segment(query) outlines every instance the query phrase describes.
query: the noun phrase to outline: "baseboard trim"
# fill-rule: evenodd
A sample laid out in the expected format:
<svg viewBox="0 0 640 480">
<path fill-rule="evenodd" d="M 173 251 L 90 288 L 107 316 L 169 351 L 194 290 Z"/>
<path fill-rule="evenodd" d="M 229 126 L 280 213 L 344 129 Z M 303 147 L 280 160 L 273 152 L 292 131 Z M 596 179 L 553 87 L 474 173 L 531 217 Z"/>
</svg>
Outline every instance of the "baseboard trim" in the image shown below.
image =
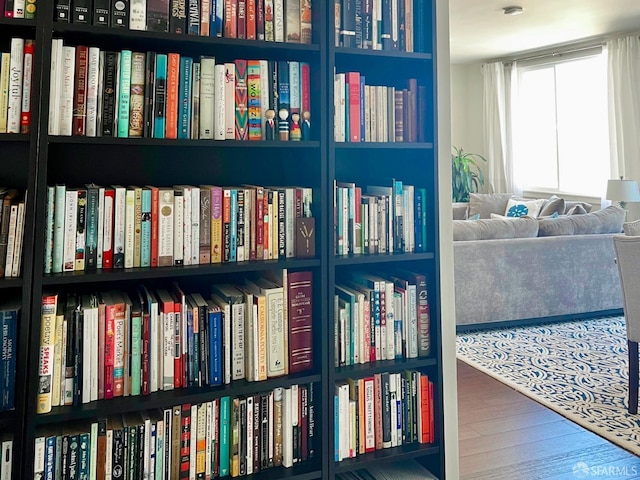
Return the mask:
<svg viewBox="0 0 640 480">
<path fill-rule="evenodd" d="M 487 322 L 478 324 L 472 324 L 456 325 L 456 333 L 468 332 L 505 327 L 523 326 L 527 326 L 548 323 L 555 323 L 569 321 L 604 317 L 611 316 L 619 316 L 624 314 L 624 310 L 621 308 L 619 309 L 613 309 L 591 312 L 587 312 L 575 314 L 543 317 L 491 322 Z"/>
</svg>

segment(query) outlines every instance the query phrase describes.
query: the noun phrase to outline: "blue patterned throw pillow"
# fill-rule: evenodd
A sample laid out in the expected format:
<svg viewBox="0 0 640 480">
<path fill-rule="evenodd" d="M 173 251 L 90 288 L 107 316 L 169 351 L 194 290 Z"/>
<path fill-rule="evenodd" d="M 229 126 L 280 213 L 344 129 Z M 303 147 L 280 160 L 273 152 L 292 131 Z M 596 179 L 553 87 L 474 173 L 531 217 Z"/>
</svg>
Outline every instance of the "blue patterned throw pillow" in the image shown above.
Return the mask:
<svg viewBox="0 0 640 480">
<path fill-rule="evenodd" d="M 516 204 L 507 210 L 506 215 L 506 216 L 511 217 L 519 217 L 527 215 L 529 211 L 528 207 L 524 204 Z"/>
<path fill-rule="evenodd" d="M 533 200 L 529 200 L 510 198 L 506 207 L 505 216 L 514 218 L 518 218 L 523 216 L 527 216 L 535 218 L 539 215 L 540 210 L 545 200 L 543 199 Z"/>
</svg>

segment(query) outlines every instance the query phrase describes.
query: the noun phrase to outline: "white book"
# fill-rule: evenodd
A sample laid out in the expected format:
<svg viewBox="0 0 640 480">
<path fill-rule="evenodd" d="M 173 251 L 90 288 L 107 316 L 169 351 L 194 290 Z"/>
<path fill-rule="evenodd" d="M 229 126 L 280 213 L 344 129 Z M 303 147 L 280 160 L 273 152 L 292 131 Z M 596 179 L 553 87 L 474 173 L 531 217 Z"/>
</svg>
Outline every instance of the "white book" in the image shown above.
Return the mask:
<svg viewBox="0 0 640 480">
<path fill-rule="evenodd" d="M 373 28 L 372 30 L 374 42 L 374 50 L 382 50 L 381 33 L 381 29 L 383 16 L 382 13 L 382 0 L 373 0 L 373 10 L 372 14 L 373 20 Z"/>
<path fill-rule="evenodd" d="M 284 0 L 273 0 L 273 13 L 274 33 L 274 37 L 276 42 L 285 42 L 285 25 Z"/>
<path fill-rule="evenodd" d="M 146 30 L 146 8 L 147 10 L 146 0 L 130 0 L 129 30 Z"/>
<path fill-rule="evenodd" d="M 107 447 L 106 449 L 105 472 L 105 480 L 112 480 L 112 476 L 113 464 L 112 460 L 113 448 L 113 429 L 108 427 L 106 435 L 106 443 Z"/>
<path fill-rule="evenodd" d="M 201 57 L 200 101 L 200 123 L 199 127 L 200 133 L 200 139 L 214 139 L 214 133 L 215 85 L 215 57 Z"/>
<path fill-rule="evenodd" d="M 184 260 L 184 199 L 183 190 L 177 187 L 174 191 L 173 228 L 173 253 L 174 265 L 184 265 Z"/>
<path fill-rule="evenodd" d="M 395 338 L 394 325 L 395 319 L 394 310 L 394 304 L 393 300 L 394 296 L 394 287 L 392 282 L 385 281 L 381 281 L 381 288 L 384 288 L 385 294 L 386 325 L 386 359 L 391 360 L 395 359 Z"/>
<path fill-rule="evenodd" d="M 46 452 L 46 437 L 42 436 L 43 437 L 36 437 L 35 441 L 34 454 L 34 461 L 33 465 L 34 471 L 34 478 L 45 478 Z M 3 442 L 2 447 L 3 459 L 7 452 L 5 449 L 5 442 Z M 10 447 L 12 450 L 12 445 Z"/>
<path fill-rule="evenodd" d="M 159 204 L 158 227 L 158 266 L 173 266 L 174 240 L 173 232 L 174 200 L 174 193 L 173 189 L 167 189 L 163 188 L 159 190 Z"/>
<path fill-rule="evenodd" d="M 32 108 L 31 105 L 31 101 L 33 74 L 33 62 L 34 52 L 25 52 L 24 56 L 23 65 L 22 93 L 21 108 L 21 112 L 27 112 L 31 113 Z M 29 41 L 24 44 L 28 45 L 30 41 Z"/>
<path fill-rule="evenodd" d="M 183 213 L 183 259 L 184 265 L 192 265 L 192 248 L 193 244 L 192 239 L 192 211 L 193 205 L 192 190 L 192 186 L 185 186 L 183 189 L 183 206 L 184 204 Z"/>
<path fill-rule="evenodd" d="M 97 253 L 97 258 L 96 265 L 99 270 L 103 267 L 103 253 L 104 241 L 105 203 L 105 187 L 99 187 L 98 202 L 98 224 Z"/>
<path fill-rule="evenodd" d="M 13 17 L 16 18 L 25 18 L 25 0 L 15 0 L 13 10 Z"/>
<path fill-rule="evenodd" d="M 131 187 L 126 190 L 125 199 L 125 228 L 124 268 L 133 268 L 134 264 L 134 257 L 135 245 L 134 241 L 135 231 L 135 190 Z"/>
<path fill-rule="evenodd" d="M 369 108 L 370 116 L 370 132 L 371 142 L 375 142 L 379 141 L 378 136 L 378 128 L 377 99 L 377 86 L 370 86 Z"/>
<path fill-rule="evenodd" d="M 300 66 L 299 62 L 295 61 L 289 61 L 289 81 L 290 103 L 290 113 L 296 112 L 300 114 L 301 104 L 300 71 Z"/>
<path fill-rule="evenodd" d="M 225 103 L 226 99 L 225 95 L 226 83 L 226 78 L 225 74 L 226 70 L 225 64 L 216 64 L 214 68 L 214 140 L 225 140 L 226 136 L 226 110 Z"/>
<path fill-rule="evenodd" d="M 15 247 L 16 227 L 18 219 L 18 204 L 13 204 L 10 208 L 10 215 L 9 226 L 8 239 L 5 262 L 5 277 L 11 277 L 12 275 L 13 258 Z"/>
<path fill-rule="evenodd" d="M 62 39 L 52 39 L 52 45 L 51 64 L 50 87 L 49 112 L 48 129 L 48 135 L 59 135 L 60 109 L 60 101 L 62 89 L 62 69 L 63 47 L 63 43 Z"/>
<path fill-rule="evenodd" d="M 199 264 L 199 249 L 200 227 L 200 187 L 191 187 L 191 260 L 190 264 L 195 265 Z"/>
<path fill-rule="evenodd" d="M 63 46 L 62 71 L 62 76 L 60 94 L 60 116 L 59 135 L 68 136 L 72 135 L 73 106 L 74 90 L 75 62 L 75 47 L 69 46 Z"/>
<path fill-rule="evenodd" d="M 251 247 L 250 243 L 251 237 L 251 222 L 254 222 L 254 207 L 251 193 L 253 191 L 249 188 L 244 188 L 244 243 L 243 248 L 244 252 L 243 255 L 245 260 L 249 260 Z M 239 257 L 237 261 L 240 261 Z"/>
<path fill-rule="evenodd" d="M 205 436 L 206 440 L 205 455 L 205 478 L 211 478 L 212 469 L 213 451 L 212 447 L 216 440 L 215 435 L 216 429 L 213 424 L 215 420 L 216 400 L 206 402 L 206 413 Z"/>
<path fill-rule="evenodd" d="M 82 378 L 79 380 L 82 386 L 82 403 L 88 403 L 91 401 L 90 380 L 92 375 L 91 364 L 91 350 L 89 347 L 91 344 L 91 320 L 92 316 L 90 299 L 88 295 L 83 295 L 81 302 L 81 310 L 83 315 L 82 328 L 82 344 L 88 348 L 82 348 Z M 97 370 L 92 374 L 97 377 Z"/>
<path fill-rule="evenodd" d="M 9 89 L 7 123 L 7 133 L 20 133 L 20 122 L 22 102 L 23 67 L 24 57 L 24 39 L 20 38 L 11 38 L 10 66 Z"/>
<path fill-rule="evenodd" d="M 104 87 L 103 88 L 104 75 L 105 51 L 99 51 L 99 57 L 98 70 L 97 101 L 96 132 L 97 136 L 102 136 L 102 126 L 103 96 L 102 94 Z"/>
<path fill-rule="evenodd" d="M 86 119 L 86 137 L 93 137 L 97 136 L 97 119 L 99 115 L 98 104 L 99 80 L 100 58 L 100 50 L 96 47 L 89 47 L 88 56 L 87 88 L 86 109 L 87 114 Z"/>
<path fill-rule="evenodd" d="M 299 387 L 296 383 L 291 386 L 291 406 L 290 404 L 291 412 L 291 419 L 292 431 L 298 429 L 299 421 Z M 292 462 L 295 463 L 297 462 L 298 458 L 294 456 L 292 451 Z M 292 444 L 292 450 L 293 448 L 293 442 Z"/>
<path fill-rule="evenodd" d="M 364 384 L 365 412 L 365 450 L 368 451 L 375 448 L 375 437 L 374 414 L 375 396 L 374 391 L 375 391 L 373 378 L 365 378 L 363 382 Z"/>
<path fill-rule="evenodd" d="M 105 190 L 104 203 L 104 213 L 103 236 L 103 268 L 104 266 L 104 252 L 110 252 L 113 254 L 113 226 L 115 202 L 115 190 L 113 195 L 107 195 Z M 113 267 L 113 256 L 111 265 Z"/>
<path fill-rule="evenodd" d="M 25 210 L 26 206 L 25 201 L 18 203 L 18 208 L 16 228 L 13 257 L 11 276 L 12 277 L 16 278 L 20 276 L 20 271 L 22 263 L 22 254 Z M 7 269 L 5 272 L 8 273 Z"/>
<path fill-rule="evenodd" d="M 345 81 L 345 73 L 338 73 L 336 77 L 334 97 L 335 105 L 335 114 L 336 116 L 334 125 L 335 133 L 335 142 L 346 142 L 346 101 L 345 90 L 346 86 Z"/>
<path fill-rule="evenodd" d="M 75 267 L 76 238 L 77 234 L 77 190 L 71 189 L 66 191 L 64 231 L 63 260 L 63 272 L 74 271 Z"/>
<path fill-rule="evenodd" d="M 364 111 L 365 119 L 364 117 L 365 123 L 365 135 L 364 142 L 371 142 L 371 127 L 370 104 L 370 95 L 371 85 L 365 85 L 364 90 Z"/>
<path fill-rule="evenodd" d="M 97 300 L 92 294 L 91 299 L 92 301 L 89 318 L 90 329 L 89 333 L 90 337 L 90 341 L 84 344 L 90 346 L 91 357 L 90 360 L 90 367 L 92 374 L 90 378 L 90 397 L 91 401 L 98 401 L 98 395 L 98 369 L 99 361 L 98 357 L 99 345 L 98 347 L 99 316 Z"/>
<path fill-rule="evenodd" d="M 114 197 L 113 214 L 114 221 L 112 234 L 113 240 L 113 268 L 123 268 L 125 264 L 126 221 L 126 188 L 121 186 L 113 186 L 115 193 Z"/>
<path fill-rule="evenodd" d="M 198 411 L 201 407 L 195 404 L 191 404 L 191 425 L 190 440 L 189 473 L 189 478 L 192 479 L 196 478 L 196 462 L 198 427 L 199 427 L 198 416 Z"/>
<path fill-rule="evenodd" d="M 269 84 L 269 79 L 268 60 L 259 60 L 260 72 L 260 89 L 261 121 L 264 125 L 266 118 L 266 112 L 269 108 L 269 93 L 270 89 Z M 262 133 L 262 137 L 264 141 L 266 138 L 266 130 L 263 124 Z"/>
<path fill-rule="evenodd" d="M 387 89 L 387 130 L 386 128 L 388 142 L 395 142 L 395 87 L 388 86 Z"/>
<path fill-rule="evenodd" d="M 224 63 L 225 72 L 224 77 L 225 81 L 224 85 L 225 127 L 225 139 L 230 140 L 235 140 L 235 63 Z"/>
<path fill-rule="evenodd" d="M 292 388 L 283 388 L 282 409 L 283 413 L 282 426 L 282 466 L 289 468 L 293 466 L 293 432 L 292 407 Z"/>
</svg>

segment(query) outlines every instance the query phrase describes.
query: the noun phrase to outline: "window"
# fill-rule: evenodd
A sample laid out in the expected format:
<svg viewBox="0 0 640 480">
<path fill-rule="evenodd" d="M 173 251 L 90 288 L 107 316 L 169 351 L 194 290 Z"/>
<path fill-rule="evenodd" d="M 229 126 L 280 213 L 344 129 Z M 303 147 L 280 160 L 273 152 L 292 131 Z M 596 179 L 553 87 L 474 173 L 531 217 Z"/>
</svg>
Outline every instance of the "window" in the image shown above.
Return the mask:
<svg viewBox="0 0 640 480">
<path fill-rule="evenodd" d="M 526 190 L 543 191 L 594 196 L 602 196 L 609 173 L 609 140 L 607 98 L 607 73 L 606 52 L 599 48 L 563 56 L 559 60 L 556 56 L 518 66 L 518 86 L 514 116 L 514 170 L 516 182 Z"/>
</svg>

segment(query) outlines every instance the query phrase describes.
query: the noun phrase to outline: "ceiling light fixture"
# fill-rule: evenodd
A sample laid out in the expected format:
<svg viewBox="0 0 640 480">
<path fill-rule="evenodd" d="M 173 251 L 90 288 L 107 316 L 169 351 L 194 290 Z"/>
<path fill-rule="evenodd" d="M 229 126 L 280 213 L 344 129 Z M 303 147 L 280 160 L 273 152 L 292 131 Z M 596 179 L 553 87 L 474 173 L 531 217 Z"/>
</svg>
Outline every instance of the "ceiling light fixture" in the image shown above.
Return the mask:
<svg viewBox="0 0 640 480">
<path fill-rule="evenodd" d="M 522 14 L 524 11 L 523 7 L 518 6 L 511 6 L 503 8 L 503 10 L 505 15 L 518 15 Z"/>
</svg>

